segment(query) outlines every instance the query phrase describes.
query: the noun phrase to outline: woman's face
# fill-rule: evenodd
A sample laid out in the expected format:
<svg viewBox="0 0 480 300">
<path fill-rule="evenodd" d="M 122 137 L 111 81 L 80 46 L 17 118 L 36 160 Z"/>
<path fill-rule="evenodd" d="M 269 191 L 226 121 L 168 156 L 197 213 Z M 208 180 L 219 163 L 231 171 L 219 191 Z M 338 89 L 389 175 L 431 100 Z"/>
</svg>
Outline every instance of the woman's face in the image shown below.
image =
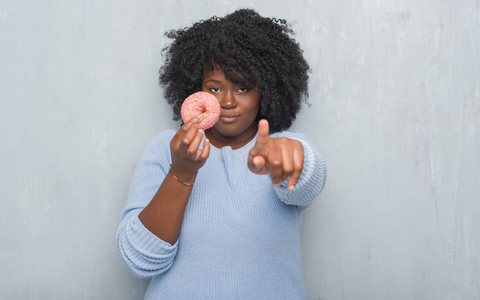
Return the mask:
<svg viewBox="0 0 480 300">
<path fill-rule="evenodd" d="M 257 129 L 255 120 L 259 111 L 261 97 L 257 87 L 249 89 L 243 86 L 234 83 L 226 78 L 224 72 L 216 68 L 212 70 L 207 71 L 203 79 L 202 87 L 202 91 L 211 93 L 218 99 L 221 108 L 219 121 L 212 128 L 207 131 L 207 136 L 213 145 L 222 147 L 228 145 L 235 149 L 240 147 L 249 142 L 255 136 Z"/>
</svg>

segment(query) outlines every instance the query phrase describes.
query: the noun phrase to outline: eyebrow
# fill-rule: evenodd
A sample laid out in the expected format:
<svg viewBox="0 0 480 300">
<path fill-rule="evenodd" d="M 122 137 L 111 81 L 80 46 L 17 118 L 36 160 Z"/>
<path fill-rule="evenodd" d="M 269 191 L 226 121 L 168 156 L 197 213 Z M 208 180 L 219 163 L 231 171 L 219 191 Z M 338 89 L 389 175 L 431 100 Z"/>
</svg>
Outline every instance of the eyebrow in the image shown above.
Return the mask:
<svg viewBox="0 0 480 300">
<path fill-rule="evenodd" d="M 206 82 L 212 82 L 220 84 L 223 82 L 216 80 L 213 79 L 209 79 L 204 82 L 208 83 Z"/>
</svg>

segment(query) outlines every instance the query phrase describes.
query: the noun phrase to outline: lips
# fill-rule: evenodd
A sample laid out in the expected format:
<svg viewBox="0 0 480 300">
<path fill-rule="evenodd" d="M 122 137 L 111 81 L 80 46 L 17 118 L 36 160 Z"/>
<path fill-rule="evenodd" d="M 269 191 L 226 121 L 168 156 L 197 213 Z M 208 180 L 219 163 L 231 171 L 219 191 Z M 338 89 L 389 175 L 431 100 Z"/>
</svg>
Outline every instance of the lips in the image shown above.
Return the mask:
<svg viewBox="0 0 480 300">
<path fill-rule="evenodd" d="M 221 121 L 228 123 L 233 122 L 240 116 L 236 115 L 226 114 L 221 114 L 220 116 L 220 120 L 223 120 Z"/>
</svg>

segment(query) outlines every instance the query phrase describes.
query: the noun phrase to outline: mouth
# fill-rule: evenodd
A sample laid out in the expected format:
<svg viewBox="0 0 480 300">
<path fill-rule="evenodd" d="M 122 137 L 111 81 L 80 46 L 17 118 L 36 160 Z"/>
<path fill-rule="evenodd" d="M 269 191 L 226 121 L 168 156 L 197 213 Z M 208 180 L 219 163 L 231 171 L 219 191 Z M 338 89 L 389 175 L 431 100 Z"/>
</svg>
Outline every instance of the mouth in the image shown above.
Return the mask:
<svg viewBox="0 0 480 300">
<path fill-rule="evenodd" d="M 220 120 L 224 122 L 229 123 L 233 122 L 240 116 L 236 115 L 220 115 Z"/>
</svg>

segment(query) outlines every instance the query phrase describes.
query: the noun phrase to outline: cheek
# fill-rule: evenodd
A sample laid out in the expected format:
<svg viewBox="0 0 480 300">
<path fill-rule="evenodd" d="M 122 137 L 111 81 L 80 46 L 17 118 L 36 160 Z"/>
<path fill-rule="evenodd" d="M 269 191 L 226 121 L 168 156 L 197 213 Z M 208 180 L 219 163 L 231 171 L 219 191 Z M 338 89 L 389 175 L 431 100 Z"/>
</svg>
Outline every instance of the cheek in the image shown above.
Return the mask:
<svg viewBox="0 0 480 300">
<path fill-rule="evenodd" d="M 256 115 L 258 115 L 260 111 L 260 101 L 257 101 L 256 105 L 255 105 L 254 109 L 256 113 Z"/>
<path fill-rule="evenodd" d="M 257 103 L 250 105 L 250 106 L 249 110 L 252 111 L 258 111 L 260 107 L 259 103 Z"/>
<path fill-rule="evenodd" d="M 258 95 L 255 97 L 254 104 L 255 102 L 254 106 L 257 113 L 258 114 L 260 110 L 261 104 L 261 98 L 260 94 L 256 94 Z"/>
<path fill-rule="evenodd" d="M 258 97 L 253 97 L 253 99 L 249 99 L 247 106 L 248 106 L 248 110 L 252 112 L 258 112 L 260 108 L 260 98 Z"/>
<path fill-rule="evenodd" d="M 260 108 L 259 104 L 252 104 L 247 107 L 245 107 L 245 112 L 247 112 L 251 119 L 255 119 L 259 113 L 259 108 Z"/>
</svg>

